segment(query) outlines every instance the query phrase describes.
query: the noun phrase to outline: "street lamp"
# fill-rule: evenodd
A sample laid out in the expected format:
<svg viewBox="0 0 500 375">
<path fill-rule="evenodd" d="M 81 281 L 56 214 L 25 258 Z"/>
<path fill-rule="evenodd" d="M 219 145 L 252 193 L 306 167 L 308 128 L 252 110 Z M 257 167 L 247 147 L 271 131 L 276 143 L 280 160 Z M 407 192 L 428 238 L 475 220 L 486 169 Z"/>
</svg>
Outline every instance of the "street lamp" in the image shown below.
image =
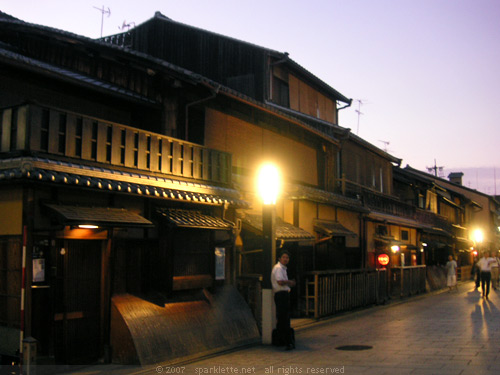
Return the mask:
<svg viewBox="0 0 500 375">
<path fill-rule="evenodd" d="M 259 168 L 257 180 L 257 190 L 262 200 L 263 243 L 263 264 L 262 297 L 262 344 L 272 344 L 272 333 L 275 318 L 271 280 L 270 279 L 273 266 L 276 259 L 276 237 L 275 232 L 276 200 L 279 194 L 281 184 L 280 173 L 277 167 L 272 164 L 264 164 Z"/>
<path fill-rule="evenodd" d="M 480 250 L 480 244 L 483 242 L 484 238 L 483 231 L 480 229 L 476 229 L 473 233 L 475 243 L 478 251 Z"/>
<path fill-rule="evenodd" d="M 474 235 L 474 239 L 476 243 L 482 243 L 484 238 L 484 237 L 483 233 L 481 229 L 476 229 L 473 234 Z"/>
</svg>

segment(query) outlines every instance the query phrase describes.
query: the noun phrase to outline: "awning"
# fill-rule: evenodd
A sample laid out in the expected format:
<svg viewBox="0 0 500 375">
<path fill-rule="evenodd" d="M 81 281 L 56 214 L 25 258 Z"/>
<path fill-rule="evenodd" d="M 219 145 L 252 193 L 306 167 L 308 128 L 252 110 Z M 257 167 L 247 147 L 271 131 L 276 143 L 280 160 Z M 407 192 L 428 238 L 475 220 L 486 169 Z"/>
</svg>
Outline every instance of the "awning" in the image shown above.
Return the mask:
<svg viewBox="0 0 500 375">
<path fill-rule="evenodd" d="M 357 237 L 357 234 L 351 231 L 338 222 L 333 221 L 321 220 L 314 220 L 314 230 L 325 235 L 330 237 L 335 236 L 344 236 Z"/>
<path fill-rule="evenodd" d="M 237 207 L 249 207 L 249 203 L 239 198 L 239 192 L 235 189 L 213 185 L 206 183 L 181 181 L 167 176 L 161 177 L 144 174 L 134 173 L 85 165 L 32 157 L 21 157 L 19 158 L 0 160 L 0 181 L 4 180 L 23 179 L 67 186 L 73 186 L 100 191 L 131 194 L 146 197 L 203 204 L 217 205 L 228 204 Z"/>
<path fill-rule="evenodd" d="M 405 245 L 405 243 L 395 239 L 393 236 L 383 236 L 377 235 L 375 236 L 374 237 L 374 241 L 379 244 L 383 246 L 391 246 L 395 245 L 400 246 Z"/>
<path fill-rule="evenodd" d="M 424 247 L 430 247 L 436 249 L 450 247 L 451 245 L 442 242 L 431 240 L 429 241 L 421 241 L 427 245 L 427 246 Z"/>
<path fill-rule="evenodd" d="M 455 237 L 454 239 L 456 243 L 464 246 L 468 248 L 475 246 L 473 241 L 463 237 Z"/>
<path fill-rule="evenodd" d="M 291 224 L 284 222 L 281 218 L 277 217 L 276 220 L 276 224 L 275 228 L 276 232 L 276 239 L 280 240 L 289 241 L 310 240 L 314 240 L 316 237 L 303 229 L 295 226 Z M 263 229 L 262 216 L 260 215 L 247 214 L 242 220 L 243 224 L 247 225 L 258 231 L 262 233 Z"/>
<path fill-rule="evenodd" d="M 234 223 L 226 220 L 205 214 L 198 211 L 181 209 L 163 208 L 157 208 L 157 212 L 171 225 L 175 227 L 204 229 L 223 230 L 230 230 L 234 227 Z"/>
<path fill-rule="evenodd" d="M 423 233 L 432 234 L 440 236 L 444 236 L 450 238 L 454 236 L 450 233 L 441 228 L 435 227 L 424 227 L 422 228 L 421 228 Z"/>
<path fill-rule="evenodd" d="M 295 200 L 305 200 L 315 202 L 323 203 L 338 207 L 346 208 L 352 211 L 363 213 L 369 213 L 368 209 L 364 207 L 360 199 L 350 198 L 342 195 L 327 191 L 297 184 L 287 184 L 285 190 L 285 195 L 288 199 Z"/>
<path fill-rule="evenodd" d="M 94 225 L 106 227 L 152 227 L 153 223 L 145 218 L 136 213 L 120 208 L 98 207 L 71 206 L 67 205 L 47 204 L 44 206 L 48 207 L 60 222 L 65 225 Z"/>
<path fill-rule="evenodd" d="M 401 217 L 383 213 L 377 212 L 371 212 L 367 218 L 371 220 L 376 221 L 386 222 L 392 224 L 401 225 L 416 228 L 421 228 L 422 224 L 415 220 L 408 218 Z"/>
</svg>

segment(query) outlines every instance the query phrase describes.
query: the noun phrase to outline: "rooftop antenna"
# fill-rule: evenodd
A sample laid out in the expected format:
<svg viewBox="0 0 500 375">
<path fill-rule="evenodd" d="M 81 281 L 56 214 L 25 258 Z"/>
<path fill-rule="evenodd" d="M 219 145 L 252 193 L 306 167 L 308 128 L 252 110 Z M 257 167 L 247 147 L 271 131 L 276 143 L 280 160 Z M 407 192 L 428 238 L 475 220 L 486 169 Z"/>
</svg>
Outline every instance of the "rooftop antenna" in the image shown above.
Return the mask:
<svg viewBox="0 0 500 375">
<path fill-rule="evenodd" d="M 434 159 L 434 166 L 430 167 L 426 167 L 429 173 L 430 172 L 434 172 L 434 174 L 436 177 L 442 177 L 442 173 L 444 168 L 444 166 L 437 166 L 436 161 L 436 159 Z M 440 172 L 438 176 L 438 171 Z"/>
<path fill-rule="evenodd" d="M 496 184 L 497 186 L 496 177 L 496 168 L 495 166 L 493 170 L 494 172 L 494 194 L 496 198 L 497 194 L 497 191 L 496 186 L 497 188 Z"/>
<path fill-rule="evenodd" d="M 111 13 L 109 6 L 106 10 L 103 4 L 102 8 L 98 8 L 94 6 L 94 8 L 100 11 L 101 13 L 101 32 L 100 36 L 102 39 L 103 33 L 103 28 L 104 14 L 107 14 L 108 19 L 109 18 Z"/>
<path fill-rule="evenodd" d="M 386 153 L 388 152 L 388 148 L 387 146 L 391 143 L 388 141 L 380 140 L 378 141 L 384 144 L 384 149 L 383 149 Z"/>
<path fill-rule="evenodd" d="M 359 135 L 359 130 L 360 116 L 364 114 L 361 111 L 361 105 L 363 105 L 364 104 L 362 100 L 360 99 L 355 100 L 358 102 L 358 109 L 354 111 L 358 114 L 357 126 L 357 130 L 356 135 Z"/>
<path fill-rule="evenodd" d="M 127 31 L 132 27 L 135 27 L 135 22 L 126 23 L 126 20 L 124 20 L 122 26 L 120 27 L 119 25 L 118 28 L 122 31 L 126 30 L 125 29 L 126 27 Z"/>
</svg>

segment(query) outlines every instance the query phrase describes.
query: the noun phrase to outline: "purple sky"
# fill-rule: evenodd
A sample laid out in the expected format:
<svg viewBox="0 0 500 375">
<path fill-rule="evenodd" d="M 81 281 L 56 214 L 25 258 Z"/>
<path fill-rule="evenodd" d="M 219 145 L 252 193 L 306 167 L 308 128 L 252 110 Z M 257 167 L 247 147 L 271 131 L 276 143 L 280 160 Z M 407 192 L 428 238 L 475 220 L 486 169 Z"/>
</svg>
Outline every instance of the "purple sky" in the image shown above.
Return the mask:
<svg viewBox="0 0 500 375">
<path fill-rule="evenodd" d="M 340 111 L 340 124 L 382 149 L 403 160 L 402 166 L 408 165 L 424 171 L 435 164 L 444 167 L 443 176 L 451 172 L 464 171 L 464 185 L 488 194 L 500 194 L 500 95 L 500 0 L 258 0 L 247 1 L 223 0 L 105 0 L 100 2 L 85 0 L 0 0 L 0 10 L 28 22 L 54 27 L 95 38 L 101 34 L 101 13 L 97 8 L 110 8 L 111 16 L 104 16 L 103 35 L 118 33 L 124 22 L 139 24 L 154 16 L 156 10 L 177 21 L 283 52 L 289 52 L 292 59 L 348 97 L 354 99 L 352 107 Z"/>
</svg>

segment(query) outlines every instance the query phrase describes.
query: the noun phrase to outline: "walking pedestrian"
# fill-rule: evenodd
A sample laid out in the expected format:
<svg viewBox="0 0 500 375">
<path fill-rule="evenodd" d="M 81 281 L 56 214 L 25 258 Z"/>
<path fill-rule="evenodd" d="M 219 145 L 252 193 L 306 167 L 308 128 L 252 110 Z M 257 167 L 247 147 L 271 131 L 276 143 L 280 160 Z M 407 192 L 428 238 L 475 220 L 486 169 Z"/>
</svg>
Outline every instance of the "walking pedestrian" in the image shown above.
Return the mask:
<svg viewBox="0 0 500 375">
<path fill-rule="evenodd" d="M 498 286 L 499 270 L 499 261 L 497 256 L 492 256 L 492 257 L 494 260 L 494 262 L 492 262 L 491 269 L 491 284 L 493 289 L 496 290 L 497 290 Z M 491 254 L 494 255 L 496 254 Z"/>
<path fill-rule="evenodd" d="M 472 272 L 475 276 L 475 289 L 473 290 L 478 290 L 480 286 L 480 280 L 481 282 L 480 273 L 480 269 L 478 265 L 478 262 L 479 260 L 477 255 L 474 259 L 474 262 L 472 268 Z"/>
<path fill-rule="evenodd" d="M 279 256 L 278 262 L 273 268 L 271 275 L 271 281 L 274 294 L 274 299 L 276 307 L 276 311 L 277 325 L 276 329 L 278 342 L 285 345 L 287 351 L 295 348 L 295 343 L 293 331 L 290 325 L 290 295 L 291 287 L 295 286 L 295 280 L 288 280 L 287 269 L 287 265 L 290 259 L 290 254 L 286 251 L 282 251 Z"/>
<path fill-rule="evenodd" d="M 450 293 L 453 287 L 454 288 L 458 290 L 457 279 L 457 264 L 452 255 L 449 255 L 448 260 L 445 267 L 446 267 L 447 273 L 447 285 L 449 288 Z"/>
<path fill-rule="evenodd" d="M 490 289 L 491 275 L 491 268 L 493 264 L 496 260 L 490 256 L 490 252 L 485 252 L 482 258 L 479 260 L 478 265 L 481 271 L 481 281 L 482 297 L 488 299 Z"/>
</svg>

